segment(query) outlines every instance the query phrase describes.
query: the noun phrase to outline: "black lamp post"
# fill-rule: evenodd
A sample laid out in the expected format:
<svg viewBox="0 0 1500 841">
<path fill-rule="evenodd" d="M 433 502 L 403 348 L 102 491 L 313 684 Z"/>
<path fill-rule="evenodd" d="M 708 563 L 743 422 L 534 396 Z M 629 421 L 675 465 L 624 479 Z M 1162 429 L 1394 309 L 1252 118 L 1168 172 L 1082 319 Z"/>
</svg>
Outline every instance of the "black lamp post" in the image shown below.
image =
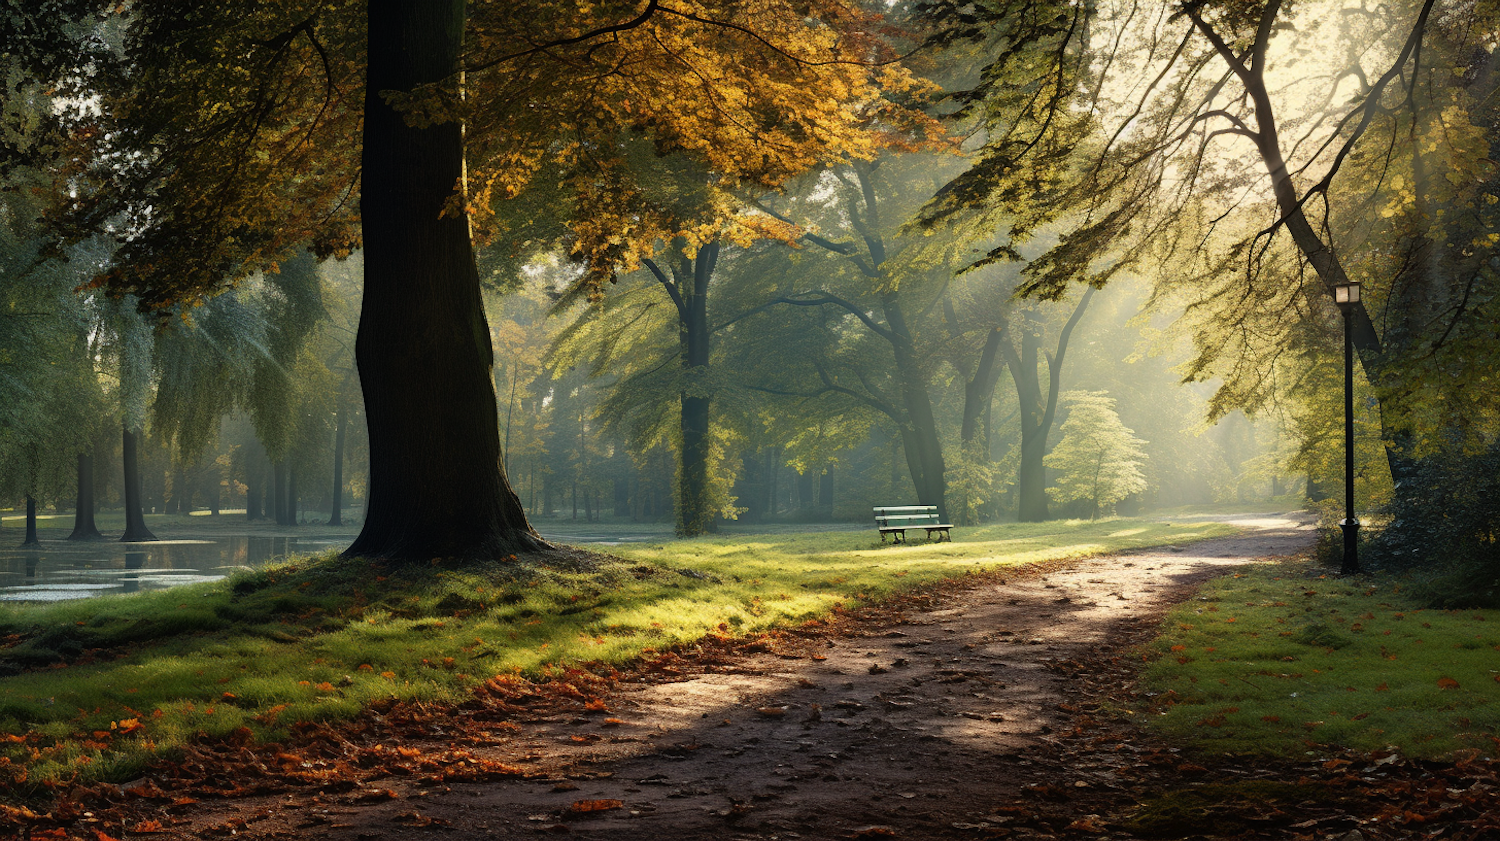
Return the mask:
<svg viewBox="0 0 1500 841">
<path fill-rule="evenodd" d="M 1351 337 L 1352 317 L 1360 301 L 1361 283 L 1352 281 L 1335 286 L 1335 300 L 1342 313 L 1344 326 L 1345 408 L 1345 489 L 1346 517 L 1340 524 L 1344 539 L 1344 551 L 1341 570 L 1342 574 L 1354 574 L 1360 571 L 1357 555 L 1357 541 L 1360 524 L 1354 513 L 1354 426 L 1353 403 L 1353 347 Z"/>
</svg>

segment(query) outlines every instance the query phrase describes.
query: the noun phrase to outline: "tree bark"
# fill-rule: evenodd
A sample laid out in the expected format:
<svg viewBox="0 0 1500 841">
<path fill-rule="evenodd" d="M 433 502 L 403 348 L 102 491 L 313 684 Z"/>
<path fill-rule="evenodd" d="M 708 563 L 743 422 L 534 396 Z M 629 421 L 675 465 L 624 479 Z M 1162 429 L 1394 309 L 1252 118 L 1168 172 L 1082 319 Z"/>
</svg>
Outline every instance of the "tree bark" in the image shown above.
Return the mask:
<svg viewBox="0 0 1500 841">
<path fill-rule="evenodd" d="M 346 409 L 342 403 L 337 408 L 334 452 L 332 500 L 328 526 L 342 526 L 343 486 L 343 455 L 345 444 L 347 417 Z"/>
<path fill-rule="evenodd" d="M 131 431 L 128 427 L 123 427 L 123 444 L 122 442 L 125 515 L 125 528 L 121 542 L 138 542 L 153 541 L 158 539 L 146 526 L 142 507 L 143 481 L 139 468 L 139 434 Z"/>
<path fill-rule="evenodd" d="M 105 539 L 96 527 L 95 518 L 94 468 L 92 454 L 80 453 L 77 458 L 77 499 L 75 511 L 75 524 L 72 532 L 67 539 L 71 541 L 99 541 Z"/>
<path fill-rule="evenodd" d="M 372 0 L 368 7 L 368 59 L 361 175 L 365 284 L 356 349 L 369 433 L 370 487 L 363 529 L 345 555 L 413 561 L 435 558 L 490 559 L 549 548 L 534 532 L 504 473 L 491 368 L 493 357 L 466 215 L 444 210 L 464 174 L 463 128 L 457 121 L 415 128 L 380 95 L 382 91 L 412 91 L 423 84 L 456 84 L 465 18 L 464 0 Z"/>
</svg>

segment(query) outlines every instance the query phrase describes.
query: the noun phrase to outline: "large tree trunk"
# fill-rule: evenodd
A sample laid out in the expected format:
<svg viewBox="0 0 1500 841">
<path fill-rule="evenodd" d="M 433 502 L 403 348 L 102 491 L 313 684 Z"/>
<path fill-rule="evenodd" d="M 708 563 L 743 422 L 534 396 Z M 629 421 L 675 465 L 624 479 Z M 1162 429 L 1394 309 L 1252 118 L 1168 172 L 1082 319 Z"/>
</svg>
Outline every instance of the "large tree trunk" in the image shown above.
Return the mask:
<svg viewBox="0 0 1500 841">
<path fill-rule="evenodd" d="M 1010 341 L 1000 342 L 1017 391 L 1021 430 L 1021 458 L 1017 476 L 1018 520 L 1025 522 L 1039 522 L 1049 518 L 1044 463 L 1047 440 L 1055 418 L 1063 365 L 1071 334 L 1084 313 L 1095 291 L 1090 286 L 1084 292 L 1074 310 L 1060 332 L 1055 356 L 1047 353 L 1049 380 L 1047 392 L 1043 395 L 1038 371 L 1040 326 L 1033 324 L 1023 325 L 1020 354 L 1016 352 Z"/>
<path fill-rule="evenodd" d="M 25 537 L 21 546 L 40 546 L 37 531 L 36 499 L 29 493 L 25 496 L 26 506 Z"/>
<path fill-rule="evenodd" d="M 92 455 L 80 453 L 77 458 L 77 500 L 75 512 L 75 524 L 72 532 L 67 539 L 71 541 L 99 541 L 105 539 L 96 527 L 95 520 L 94 468 Z"/>
<path fill-rule="evenodd" d="M 996 327 L 989 333 L 978 364 L 972 375 L 965 383 L 965 391 L 960 438 L 965 446 L 970 443 L 979 429 L 981 419 L 989 409 L 992 403 L 994 391 L 1004 367 L 1003 357 L 999 354 L 1000 342 L 1009 340 L 1003 327 Z M 983 457 L 988 461 L 987 445 Z"/>
<path fill-rule="evenodd" d="M 123 428 L 123 468 L 125 515 L 125 528 L 121 542 L 134 542 L 153 541 L 158 539 L 146 526 L 142 507 L 143 483 L 139 468 L 139 435 L 127 427 Z"/>
<path fill-rule="evenodd" d="M 343 455 L 345 444 L 347 417 L 347 410 L 341 403 L 337 409 L 334 452 L 332 500 L 328 526 L 342 526 L 341 512 L 343 504 Z"/>
<path fill-rule="evenodd" d="M 720 247 L 717 242 L 701 246 L 692 260 L 680 253 L 686 242 L 677 239 L 672 246 L 677 255 L 671 265 L 671 280 L 652 261 L 648 266 L 667 290 L 678 311 L 681 361 L 685 374 L 685 386 L 680 395 L 681 407 L 680 425 L 682 449 L 679 471 L 679 499 L 677 529 L 679 536 L 689 537 L 716 531 L 716 517 L 711 504 L 709 490 L 709 454 L 710 398 L 703 383 L 710 361 L 710 332 L 706 309 L 709 283 L 715 270 Z"/>
<path fill-rule="evenodd" d="M 920 505 L 935 505 L 943 521 L 947 523 L 945 463 L 929 390 L 928 372 L 917 354 L 898 294 L 893 291 L 882 295 L 882 310 L 892 335 L 891 344 L 907 423 L 901 432 Z"/>
<path fill-rule="evenodd" d="M 423 561 L 436 557 L 492 559 L 548 547 L 533 531 L 503 471 L 492 369 L 493 356 L 465 214 L 443 211 L 464 174 L 462 125 L 452 122 L 414 128 L 380 96 L 383 91 L 410 91 L 429 82 L 456 85 L 465 18 L 464 0 L 371 0 L 368 9 L 368 61 L 361 177 L 365 283 L 356 349 L 369 433 L 370 489 L 363 529 L 345 555 Z"/>
</svg>

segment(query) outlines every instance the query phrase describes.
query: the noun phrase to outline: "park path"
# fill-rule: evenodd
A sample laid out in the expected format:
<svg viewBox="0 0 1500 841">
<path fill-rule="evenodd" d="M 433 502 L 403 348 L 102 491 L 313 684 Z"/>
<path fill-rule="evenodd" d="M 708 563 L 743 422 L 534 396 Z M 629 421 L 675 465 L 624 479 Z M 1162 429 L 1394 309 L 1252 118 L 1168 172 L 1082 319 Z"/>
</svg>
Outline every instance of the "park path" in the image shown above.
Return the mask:
<svg viewBox="0 0 1500 841">
<path fill-rule="evenodd" d="M 206 836 L 229 815 L 239 838 L 317 837 L 364 840 L 431 837 L 528 838 L 550 833 L 601 839 L 721 839 L 1133 837 L 1110 830 L 1100 812 L 1118 811 L 1131 779 L 1163 750 L 1119 735 L 1085 745 L 1096 705 L 1113 681 L 1129 681 L 1128 648 L 1146 639 L 1166 608 L 1190 596 L 1196 584 L 1235 565 L 1304 551 L 1314 539 L 1310 524 L 1301 514 L 1224 518 L 1246 529 L 1238 536 L 1083 560 L 943 587 L 923 606 L 856 621 L 846 634 L 814 637 L 803 646 L 746 654 L 727 667 L 669 682 L 621 683 L 608 697 L 609 711 L 556 713 L 533 720 L 511 737 L 497 737 L 493 755 L 539 770 L 535 778 L 423 788 L 395 781 L 388 801 L 361 792 L 276 798 L 206 809 L 193 823 Z"/>
</svg>

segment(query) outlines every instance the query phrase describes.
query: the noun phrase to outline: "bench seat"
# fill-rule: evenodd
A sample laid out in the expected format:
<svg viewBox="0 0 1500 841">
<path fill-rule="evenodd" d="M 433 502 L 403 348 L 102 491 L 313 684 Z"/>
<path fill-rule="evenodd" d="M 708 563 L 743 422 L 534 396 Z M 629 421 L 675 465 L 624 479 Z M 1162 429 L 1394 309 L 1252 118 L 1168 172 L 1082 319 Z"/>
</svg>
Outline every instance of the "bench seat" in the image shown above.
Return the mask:
<svg viewBox="0 0 1500 841">
<path fill-rule="evenodd" d="M 942 523 L 936 506 L 922 506 L 887 506 L 874 508 L 874 518 L 883 544 L 887 533 L 891 535 L 894 543 L 905 543 L 907 529 L 925 529 L 929 540 L 933 539 L 933 534 L 937 533 L 939 541 L 945 539 L 951 542 L 951 524 Z"/>
</svg>

